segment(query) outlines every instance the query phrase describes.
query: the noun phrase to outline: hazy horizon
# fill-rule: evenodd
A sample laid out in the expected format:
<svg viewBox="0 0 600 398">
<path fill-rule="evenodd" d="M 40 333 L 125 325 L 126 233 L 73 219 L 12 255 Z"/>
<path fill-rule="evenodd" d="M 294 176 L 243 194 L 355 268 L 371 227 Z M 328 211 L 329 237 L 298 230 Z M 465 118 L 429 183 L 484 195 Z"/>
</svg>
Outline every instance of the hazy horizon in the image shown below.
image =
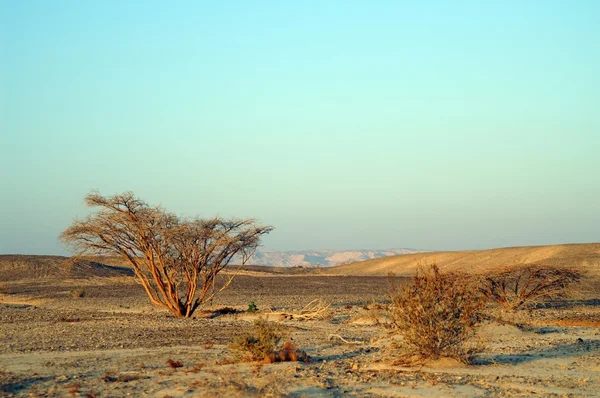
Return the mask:
<svg viewBox="0 0 600 398">
<path fill-rule="evenodd" d="M 0 254 L 69 254 L 56 237 L 76 218 L 89 214 L 82 197 L 95 188 L 105 196 L 131 190 L 151 205 L 160 204 L 177 215 L 254 217 L 277 228 L 262 241 L 266 250 L 291 250 L 412 248 L 422 250 L 458 250 L 600 241 L 600 111 L 600 1 L 420 2 L 240 2 L 209 4 L 193 2 L 64 2 L 3 2 L 0 8 Z"/>
</svg>

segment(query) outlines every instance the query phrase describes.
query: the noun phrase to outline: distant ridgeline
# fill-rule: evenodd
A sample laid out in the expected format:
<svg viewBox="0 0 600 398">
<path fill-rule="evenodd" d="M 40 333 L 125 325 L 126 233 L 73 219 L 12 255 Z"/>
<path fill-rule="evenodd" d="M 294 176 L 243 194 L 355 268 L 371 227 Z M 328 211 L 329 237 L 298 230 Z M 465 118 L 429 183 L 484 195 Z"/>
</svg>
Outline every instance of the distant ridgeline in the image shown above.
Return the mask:
<svg viewBox="0 0 600 398">
<path fill-rule="evenodd" d="M 100 262 L 88 260 L 75 260 L 69 257 L 57 256 L 25 255 L 0 255 L 0 281 L 13 281 L 27 279 L 52 278 L 71 279 L 98 277 L 127 276 L 133 276 L 133 272 L 130 268 L 110 265 L 106 265 L 104 259 Z"/>
<path fill-rule="evenodd" d="M 247 263 L 249 265 L 256 265 L 280 267 L 327 267 L 352 263 L 357 261 L 361 261 L 391 256 L 421 252 L 421 251 L 410 249 L 400 248 L 398 249 L 372 250 L 350 250 L 346 251 L 328 250 L 306 251 L 281 251 L 259 250 L 250 259 Z M 239 260 L 234 260 L 234 263 L 239 263 Z"/>
<path fill-rule="evenodd" d="M 87 259 L 75 259 L 70 257 L 43 255 L 0 255 L 0 282 L 16 281 L 26 279 L 55 278 L 66 279 L 73 279 L 97 277 L 134 276 L 133 270 L 125 261 L 117 257 L 95 257 Z M 270 251 L 258 251 L 246 264 L 273 267 L 327 267 L 360 261 L 402 254 L 417 253 L 418 251 L 407 249 L 390 249 L 388 250 L 368 250 L 346 251 L 325 250 L 319 251 L 290 251 L 286 252 Z M 240 264 L 235 259 L 231 264 Z"/>
</svg>

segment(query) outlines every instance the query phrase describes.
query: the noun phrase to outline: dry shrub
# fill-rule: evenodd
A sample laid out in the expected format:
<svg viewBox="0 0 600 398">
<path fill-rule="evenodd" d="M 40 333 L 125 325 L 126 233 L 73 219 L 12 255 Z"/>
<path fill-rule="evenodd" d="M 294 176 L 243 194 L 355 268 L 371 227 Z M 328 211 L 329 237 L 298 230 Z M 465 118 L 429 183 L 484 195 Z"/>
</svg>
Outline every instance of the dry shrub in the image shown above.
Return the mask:
<svg viewBox="0 0 600 398">
<path fill-rule="evenodd" d="M 308 357 L 305 352 L 296 348 L 289 338 L 280 349 L 280 342 L 288 335 L 287 331 L 279 324 L 267 321 L 263 319 L 259 319 L 254 322 L 252 331 L 242 336 L 236 337 L 228 347 L 236 352 L 237 359 L 241 361 L 263 361 L 267 363 L 286 361 L 308 361 Z"/>
<path fill-rule="evenodd" d="M 584 273 L 576 269 L 537 265 L 530 265 L 510 268 L 501 268 L 494 271 L 487 276 L 483 278 L 481 285 L 482 292 L 488 299 L 499 304 L 506 309 L 514 311 L 525 304 L 542 298 L 563 297 L 567 292 L 569 286 L 580 281 Z"/>
<path fill-rule="evenodd" d="M 173 369 L 175 369 L 183 367 L 183 363 L 180 361 L 175 361 L 171 359 L 168 359 L 166 363 Z"/>
<path fill-rule="evenodd" d="M 282 349 L 269 355 L 269 363 L 277 362 L 287 362 L 291 361 L 294 362 L 298 361 L 305 362 L 309 362 L 309 358 L 305 351 L 298 349 L 293 342 L 289 338 L 284 344 Z"/>
<path fill-rule="evenodd" d="M 467 362 L 474 352 L 467 348 L 465 344 L 466 340 L 472 336 L 475 326 L 480 322 L 479 311 L 483 308 L 484 300 L 471 278 L 464 275 L 449 273 L 441 273 L 436 264 L 426 267 L 420 267 L 411 284 L 398 287 L 392 285 L 391 297 L 392 301 L 391 314 L 392 322 L 404 337 L 404 347 L 410 357 L 421 359 L 438 359 L 442 357 L 451 357 Z"/>
<path fill-rule="evenodd" d="M 284 319 L 293 319 L 303 321 L 320 320 L 324 320 L 330 318 L 332 314 L 330 307 L 330 303 L 320 298 L 313 300 L 306 305 L 298 311 L 286 312 L 279 312 L 271 311 L 270 314 L 273 315 L 280 315 Z"/>
<path fill-rule="evenodd" d="M 70 290 L 69 294 L 70 292 L 71 297 L 76 298 L 81 298 L 85 297 L 86 293 L 84 289 L 82 288 L 76 288 L 71 290 Z"/>
<path fill-rule="evenodd" d="M 235 338 L 229 347 L 236 352 L 239 360 L 250 361 L 256 361 L 265 360 L 276 350 L 277 346 L 283 338 L 285 332 L 281 326 L 275 323 L 267 321 L 263 319 L 259 319 L 254 322 L 253 327 L 251 331 L 241 336 Z"/>
<path fill-rule="evenodd" d="M 74 383 L 71 383 L 66 386 L 70 395 L 74 396 L 78 396 L 80 393 L 81 383 L 77 382 L 72 382 Z"/>
</svg>

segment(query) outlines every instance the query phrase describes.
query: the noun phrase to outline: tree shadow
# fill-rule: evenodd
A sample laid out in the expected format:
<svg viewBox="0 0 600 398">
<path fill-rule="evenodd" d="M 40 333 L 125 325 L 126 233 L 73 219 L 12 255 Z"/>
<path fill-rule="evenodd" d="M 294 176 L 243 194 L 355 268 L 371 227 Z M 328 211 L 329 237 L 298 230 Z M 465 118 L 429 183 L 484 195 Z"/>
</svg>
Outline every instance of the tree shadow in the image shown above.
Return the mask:
<svg viewBox="0 0 600 398">
<path fill-rule="evenodd" d="M 55 378 L 50 376 L 40 377 L 22 378 L 18 378 L 12 375 L 8 380 L 4 380 L 0 381 L 0 395 L 7 394 L 18 394 L 31 387 L 37 383 L 41 383 L 47 381 L 53 380 Z"/>
<path fill-rule="evenodd" d="M 600 306 L 600 299 L 596 299 L 576 300 L 565 300 L 555 301 L 541 302 L 532 304 L 532 309 L 553 309 L 570 308 L 575 307 L 590 306 L 594 307 L 596 306 Z"/>
<path fill-rule="evenodd" d="M 478 365 L 507 364 L 519 364 L 544 359 L 566 358 L 578 355 L 593 353 L 600 353 L 600 340 L 586 340 L 578 339 L 577 342 L 569 344 L 559 344 L 544 350 L 533 352 L 527 352 L 512 354 L 502 354 L 492 355 L 480 354 L 475 357 L 473 364 Z"/>
<path fill-rule="evenodd" d="M 367 348 L 362 347 L 352 351 L 347 352 L 343 352 L 327 355 L 311 356 L 311 362 L 322 362 L 327 361 L 327 362 L 340 360 L 349 359 L 361 356 L 378 351 L 378 349 L 373 347 Z"/>
</svg>

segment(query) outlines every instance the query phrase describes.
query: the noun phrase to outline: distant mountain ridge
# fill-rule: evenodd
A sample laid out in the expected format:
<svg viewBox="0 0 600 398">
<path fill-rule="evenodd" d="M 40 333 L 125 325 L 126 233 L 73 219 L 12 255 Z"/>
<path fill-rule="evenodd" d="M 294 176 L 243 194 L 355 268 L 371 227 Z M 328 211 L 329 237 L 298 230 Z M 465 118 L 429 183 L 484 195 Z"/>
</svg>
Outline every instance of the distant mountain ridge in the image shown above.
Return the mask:
<svg viewBox="0 0 600 398">
<path fill-rule="evenodd" d="M 282 267 L 297 267 L 301 266 L 308 267 L 327 267 L 367 260 L 391 256 L 416 253 L 422 252 L 417 250 L 401 248 L 395 249 L 371 250 L 318 250 L 296 251 L 285 251 L 259 250 L 250 259 L 247 264 L 256 265 Z"/>
</svg>

